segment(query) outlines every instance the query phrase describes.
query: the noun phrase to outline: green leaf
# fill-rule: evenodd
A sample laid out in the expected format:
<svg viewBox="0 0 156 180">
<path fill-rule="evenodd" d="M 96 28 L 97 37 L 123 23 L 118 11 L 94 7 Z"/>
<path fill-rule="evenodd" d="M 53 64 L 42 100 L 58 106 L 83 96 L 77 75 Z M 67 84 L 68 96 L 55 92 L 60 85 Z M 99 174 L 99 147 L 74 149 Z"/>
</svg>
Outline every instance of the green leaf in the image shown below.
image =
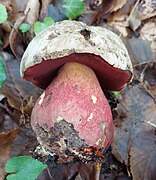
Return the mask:
<svg viewBox="0 0 156 180">
<path fill-rule="evenodd" d="M 44 18 L 44 21 L 42 22 L 37 21 L 34 25 L 34 31 L 35 35 L 36 35 L 51 25 L 54 24 L 54 20 L 52 18 L 48 17 Z"/>
<path fill-rule="evenodd" d="M 114 96 L 117 98 L 119 96 L 120 92 L 118 91 L 113 91 Z"/>
<path fill-rule="evenodd" d="M 83 14 L 85 6 L 85 3 L 80 0 L 63 0 L 63 6 L 65 9 L 65 14 L 68 18 L 73 20 L 74 19 L 82 14 Z"/>
<path fill-rule="evenodd" d="M 0 38 L 0 46 L 4 45 L 3 44 L 3 42 Z"/>
<path fill-rule="evenodd" d="M 30 26 L 28 23 L 22 23 L 19 28 L 23 34 L 24 33 L 27 32 L 29 30 Z"/>
<path fill-rule="evenodd" d="M 20 156 L 18 157 L 14 157 L 8 160 L 5 166 L 5 170 L 7 173 L 11 173 L 13 174 L 9 174 L 6 179 L 9 180 L 35 180 L 43 170 L 47 168 L 47 165 L 44 164 L 39 161 L 32 158 L 33 157 L 25 156 Z"/>
<path fill-rule="evenodd" d="M 1 89 L 2 85 L 4 82 L 6 78 L 6 75 L 5 66 L 2 58 L 0 56 L 0 87 Z"/>
<path fill-rule="evenodd" d="M 50 17 L 45 17 L 44 20 L 44 24 L 48 25 L 47 26 L 47 27 L 53 24 L 54 24 L 54 20 Z"/>
<path fill-rule="evenodd" d="M 7 10 L 6 12 L 6 7 L 2 4 L 0 4 L 0 23 L 2 23 L 6 21 L 8 17 Z"/>
</svg>

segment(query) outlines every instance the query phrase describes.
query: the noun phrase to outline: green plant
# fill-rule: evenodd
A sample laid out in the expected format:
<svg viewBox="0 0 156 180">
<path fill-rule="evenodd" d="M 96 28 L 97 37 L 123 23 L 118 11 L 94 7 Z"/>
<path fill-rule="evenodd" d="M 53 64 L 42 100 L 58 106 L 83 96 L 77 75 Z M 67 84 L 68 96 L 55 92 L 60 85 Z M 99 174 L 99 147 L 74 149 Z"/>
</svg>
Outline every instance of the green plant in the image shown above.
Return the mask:
<svg viewBox="0 0 156 180">
<path fill-rule="evenodd" d="M 119 91 L 113 91 L 114 96 L 115 96 L 117 99 L 120 93 Z"/>
<path fill-rule="evenodd" d="M 3 44 L 3 42 L 0 38 L 0 46 L 4 45 Z"/>
<path fill-rule="evenodd" d="M 4 63 L 2 58 L 0 56 L 0 88 L 1 88 L 6 78 L 6 72 Z"/>
<path fill-rule="evenodd" d="M 0 24 L 6 21 L 8 17 L 8 14 L 6 8 L 3 4 L 0 4 Z"/>
<path fill-rule="evenodd" d="M 63 7 L 65 10 L 65 14 L 68 18 L 72 20 L 81 15 L 82 14 L 83 14 L 85 7 L 85 3 L 80 0 L 63 0 Z"/>
<path fill-rule="evenodd" d="M 43 30 L 50 26 L 50 25 L 54 24 L 54 20 L 50 17 L 45 17 L 43 21 L 44 22 L 37 21 L 34 25 L 34 31 L 35 35 L 36 35 L 42 31 Z"/>
<path fill-rule="evenodd" d="M 12 22 L 11 24 L 8 20 L 7 22 L 8 14 L 6 8 L 3 4 L 0 4 L 0 24 L 6 22 L 11 26 L 13 27 Z M 21 31 L 22 32 L 24 33 L 28 31 L 30 27 L 30 25 L 26 23 L 22 23 L 19 28 Z M 0 46 L 1 44 L 2 40 L 1 42 L 0 40 Z"/>
<path fill-rule="evenodd" d="M 8 160 L 5 166 L 5 170 L 7 173 L 11 173 L 5 178 L 8 180 L 35 180 L 43 170 L 47 168 L 47 165 L 46 165 L 39 161 L 29 156 L 17 156 L 19 157 L 14 157 Z"/>
<path fill-rule="evenodd" d="M 26 32 L 30 29 L 30 25 L 27 23 L 22 23 L 19 28 L 23 34 L 24 33 Z"/>
</svg>

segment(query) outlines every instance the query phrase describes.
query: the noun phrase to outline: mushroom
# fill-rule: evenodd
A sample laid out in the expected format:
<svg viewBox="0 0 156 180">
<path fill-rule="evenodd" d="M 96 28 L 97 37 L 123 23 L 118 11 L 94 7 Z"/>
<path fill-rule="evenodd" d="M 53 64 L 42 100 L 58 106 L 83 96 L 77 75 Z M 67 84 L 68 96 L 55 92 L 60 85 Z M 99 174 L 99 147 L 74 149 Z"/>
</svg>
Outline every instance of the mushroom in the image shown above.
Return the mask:
<svg viewBox="0 0 156 180">
<path fill-rule="evenodd" d="M 121 90 L 125 85 L 131 81 L 132 77 L 132 65 L 127 50 L 119 37 L 112 32 L 102 27 L 88 26 L 81 22 L 67 20 L 59 22 L 43 31 L 32 40 L 28 46 L 23 56 L 21 63 L 21 76 L 25 79 L 44 89 L 45 90 L 36 103 L 33 109 L 31 117 L 31 125 L 44 152 L 54 153 L 60 157 L 63 157 L 61 161 L 67 161 L 70 159 L 66 154 L 73 154 L 79 157 L 82 157 L 86 148 L 92 148 L 100 150 L 109 146 L 113 140 L 114 132 L 111 110 L 103 91 L 104 90 Z M 90 159 L 91 158 L 88 154 L 86 158 Z"/>
</svg>

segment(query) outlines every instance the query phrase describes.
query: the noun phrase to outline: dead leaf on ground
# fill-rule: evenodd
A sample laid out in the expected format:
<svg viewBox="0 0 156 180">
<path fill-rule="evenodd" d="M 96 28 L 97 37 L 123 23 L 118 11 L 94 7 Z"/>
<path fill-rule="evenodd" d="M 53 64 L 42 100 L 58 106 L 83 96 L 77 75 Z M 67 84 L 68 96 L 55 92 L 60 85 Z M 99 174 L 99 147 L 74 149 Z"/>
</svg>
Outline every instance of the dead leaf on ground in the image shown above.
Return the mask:
<svg viewBox="0 0 156 180">
<path fill-rule="evenodd" d="M 7 75 L 7 78 L 3 85 L 1 89 L 2 94 L 4 94 L 8 99 L 9 105 L 16 109 L 21 110 L 22 107 L 23 109 L 24 110 L 28 110 L 24 112 L 30 114 L 30 113 L 32 109 L 32 104 L 35 103 L 42 91 L 41 89 L 34 86 L 30 83 L 28 81 L 24 80 L 20 77 L 20 61 L 13 58 L 13 56 L 7 53 L 3 52 L 0 55 L 2 55 L 3 58 L 5 63 Z M 31 100 L 31 96 L 33 100 L 33 103 L 29 103 L 30 99 Z"/>
<path fill-rule="evenodd" d="M 155 16 L 156 14 L 156 1 L 154 0 L 143 0 L 145 1 L 140 1 L 140 2 L 137 8 L 139 12 L 141 19 L 141 20 L 145 20 Z"/>
<path fill-rule="evenodd" d="M 53 0 L 52 3 L 47 6 L 47 16 L 52 18 L 55 22 L 67 19 L 66 15 L 65 17 L 65 12 L 63 6 L 62 8 L 63 2 L 63 0 Z M 41 15 L 40 17 L 42 18 Z"/>
<path fill-rule="evenodd" d="M 151 42 L 151 48 L 154 53 L 155 59 L 156 57 L 156 18 L 152 18 L 152 19 L 145 23 L 142 28 L 141 27 L 140 34 L 141 38 L 147 40 Z"/>
<path fill-rule="evenodd" d="M 147 40 L 140 38 L 133 37 L 130 39 L 124 38 L 122 39 L 126 46 L 126 48 L 127 48 L 133 64 L 133 66 L 135 66 L 139 64 L 142 64 L 154 61 L 155 59 L 154 54 L 151 48 L 151 42 Z"/>
<path fill-rule="evenodd" d="M 9 114 L 5 112 L 7 111 L 4 111 L 4 115 L 3 113 L 2 119 L 0 123 L 0 133 L 7 133 L 7 132 L 12 130 L 13 129 L 18 128 L 18 123 L 17 125 L 18 121 L 16 124 L 16 122 L 12 117 L 11 113 Z"/>
<path fill-rule="evenodd" d="M 29 0 L 27 4 L 26 9 L 24 11 L 25 18 L 24 22 L 28 23 L 30 26 L 30 27 L 29 31 L 25 33 L 25 37 L 26 36 L 25 38 L 27 43 L 28 42 L 29 43 L 34 37 L 35 36 L 34 31 L 34 25 L 37 20 L 38 20 L 39 14 L 40 4 L 39 0 Z"/>
<path fill-rule="evenodd" d="M 154 62 L 151 62 L 143 64 L 139 64 L 136 66 L 135 67 L 135 75 L 140 82 L 141 82 L 143 86 L 151 96 L 152 98 L 153 96 L 153 100 L 154 98 L 156 103 L 156 61 L 152 61 Z"/>
<path fill-rule="evenodd" d="M 156 177 L 155 171 L 156 167 L 156 161 L 154 160 L 156 156 L 156 143 L 155 145 L 156 139 L 155 131 L 156 125 L 156 108 L 154 100 L 151 96 L 143 87 L 140 83 L 133 85 L 129 85 L 121 94 L 117 108 L 117 111 L 115 117 L 115 137 L 113 145 L 113 153 L 117 159 L 121 162 L 125 162 L 128 167 L 129 165 L 131 173 L 134 179 L 140 177 L 139 179 L 151 179 Z"/>
<path fill-rule="evenodd" d="M 60 164 L 55 167 L 51 168 L 50 167 L 42 172 L 38 178 L 37 179 L 37 180 L 50 179 L 84 179 L 88 180 L 90 179 L 95 180 L 97 175 L 97 179 L 99 179 L 99 175 L 101 174 L 97 174 L 96 168 L 96 163 L 86 163 L 88 164 L 80 163 L 76 163 L 74 164 L 70 164 L 68 165 L 64 164 Z"/>
<path fill-rule="evenodd" d="M 85 14 L 79 18 L 82 21 L 89 25 L 91 25 L 95 23 L 98 24 L 100 23 L 101 17 L 105 17 L 105 16 L 107 17 L 114 5 L 116 1 L 117 0 L 111 0 L 107 1 L 105 0 L 103 1 L 91 1 L 90 3 L 86 3 L 91 6 L 88 6 L 87 9 L 86 14 Z M 88 10 L 90 13 L 87 13 Z M 92 14 L 90 11 L 92 10 Z"/>
<path fill-rule="evenodd" d="M 109 21 L 121 21 L 119 22 L 126 20 L 126 19 L 130 13 L 132 8 L 136 1 L 137 0 L 133 0 L 129 1 L 130 0 L 126 1 L 127 2 L 123 4 L 122 7 L 115 11 L 111 11 L 113 12 L 109 15 L 108 20 Z"/>
<path fill-rule="evenodd" d="M 19 32 L 19 27 L 22 22 L 23 22 L 25 18 L 26 17 L 22 16 L 15 22 L 13 29 L 12 27 L 12 30 L 9 37 L 9 41 L 10 47 L 14 55 L 17 59 L 20 59 L 22 56 L 24 52 L 24 44 L 22 36 L 20 30 Z"/>
<path fill-rule="evenodd" d="M 13 13 L 25 12 L 24 11 L 28 2 L 28 0 L 10 0 L 12 4 L 13 9 Z"/>
<path fill-rule="evenodd" d="M 116 0 L 116 2 L 114 4 L 112 10 L 111 8 L 111 12 L 117 11 L 118 10 L 122 8 L 128 1 L 129 0 Z"/>
<path fill-rule="evenodd" d="M 16 129 L 12 130 L 9 132 L 5 134 L 0 134 L 0 179 L 5 179 L 6 174 L 4 170 L 4 168 L 6 161 L 10 158 L 10 154 L 12 150 L 12 145 L 14 141 L 15 137 L 18 132 L 18 131 L 19 130 Z"/>
<path fill-rule="evenodd" d="M 30 155 L 30 151 L 34 151 L 33 150 L 37 145 L 38 144 L 33 132 L 32 131 L 32 130 L 25 128 L 20 128 L 16 129 L 13 129 L 6 133 L 4 133 L 0 134 L 0 179 L 4 179 L 4 178 L 6 174 L 4 170 L 4 167 L 7 160 L 12 157 L 23 155 Z"/>
<path fill-rule="evenodd" d="M 28 23 L 30 23 L 28 24 L 33 25 L 36 21 L 38 18 L 40 5 L 39 0 L 29 0 L 28 2 L 25 10 L 24 13 L 27 17 L 26 16 L 27 22 Z"/>
<path fill-rule="evenodd" d="M 48 5 L 53 1 L 51 0 L 44 0 L 40 1 L 42 2 L 41 6 L 40 17 L 39 19 L 43 21 L 43 19 L 47 16 L 48 10 Z"/>
</svg>

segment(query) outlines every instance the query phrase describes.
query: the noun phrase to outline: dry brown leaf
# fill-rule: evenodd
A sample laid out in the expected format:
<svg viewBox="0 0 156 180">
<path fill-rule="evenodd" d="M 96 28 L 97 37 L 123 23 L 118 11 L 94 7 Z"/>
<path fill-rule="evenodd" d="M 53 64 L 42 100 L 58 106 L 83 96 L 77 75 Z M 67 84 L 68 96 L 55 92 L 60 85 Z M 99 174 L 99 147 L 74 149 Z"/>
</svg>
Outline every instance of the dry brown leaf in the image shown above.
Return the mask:
<svg viewBox="0 0 156 180">
<path fill-rule="evenodd" d="M 9 41 L 10 47 L 14 55 L 17 59 L 20 59 L 22 56 L 24 52 L 24 45 L 21 33 L 19 30 L 19 28 L 20 24 L 24 21 L 25 17 L 23 16 L 21 16 L 16 22 L 14 25 L 14 27 L 13 27 L 9 37 Z"/>
<path fill-rule="evenodd" d="M 39 15 L 39 11 L 40 5 L 39 0 L 29 0 L 28 2 L 25 10 L 24 13 L 27 17 L 26 18 L 27 23 L 30 23 L 28 24 L 33 25 L 37 20 Z"/>
<path fill-rule="evenodd" d="M 14 14 L 20 12 L 24 12 L 25 9 L 28 2 L 28 0 L 10 0 L 12 4 L 13 12 Z"/>
<path fill-rule="evenodd" d="M 93 6 L 93 7 L 89 7 L 88 6 L 88 10 L 90 10 L 89 8 L 93 9 L 96 9 L 94 8 L 93 8 L 95 6 L 96 8 L 97 9 L 91 13 L 89 13 L 80 17 L 80 20 L 84 22 L 89 25 L 96 23 L 97 24 L 99 23 L 101 19 L 106 19 L 105 15 L 106 17 L 110 12 L 116 0 L 108 0 L 110 1 L 103 0 L 105 1 L 95 1 L 87 2 L 87 4 L 91 5 L 89 6 Z M 99 2 L 100 5 L 97 6 L 96 3 L 97 3 Z"/>
<path fill-rule="evenodd" d="M 111 12 L 112 12 L 116 11 L 120 9 L 126 4 L 128 0 L 116 0 L 111 10 Z"/>
<path fill-rule="evenodd" d="M 136 38 L 134 37 L 130 39 L 124 38 L 123 40 L 129 52 L 129 54 L 133 63 L 134 67 L 135 66 L 139 64 L 142 64 L 153 61 L 154 59 L 154 54 L 151 49 L 151 42 L 147 40 L 143 40 L 142 38 Z"/>
<path fill-rule="evenodd" d="M 37 179 L 37 180 L 50 179 L 72 179 L 81 180 L 83 179 L 88 180 L 92 179 L 93 180 L 97 180 L 101 179 L 97 173 L 96 163 L 90 162 L 92 163 L 86 163 L 88 164 L 82 163 L 76 163 L 67 165 L 63 164 L 59 164 L 55 167 L 50 167 L 42 172 L 38 178 Z"/>
<path fill-rule="evenodd" d="M 9 22 L 5 22 L 1 24 L 0 25 L 0 29 L 1 27 L 4 31 L 8 32 L 11 32 L 11 26 L 7 23 Z"/>
<path fill-rule="evenodd" d="M 122 8 L 115 12 L 113 12 L 109 15 L 108 20 L 111 21 L 122 21 L 126 20 L 126 17 L 127 19 L 129 15 L 132 9 L 132 8 L 136 2 L 136 0 L 129 0 L 131 1 L 128 0 L 127 2 Z"/>
<path fill-rule="evenodd" d="M 18 132 L 18 131 L 19 130 L 16 129 L 12 130 L 9 132 L 5 134 L 0 134 L 0 179 L 4 179 L 6 174 L 4 170 L 4 167 L 6 162 L 10 157 L 12 149 L 12 147 L 15 137 Z"/>
<path fill-rule="evenodd" d="M 141 20 L 145 20 L 150 18 L 156 16 L 156 1 L 154 0 L 143 0 L 145 1 L 140 1 L 140 2 L 137 9 L 138 9 L 140 16 L 140 18 Z"/>
<path fill-rule="evenodd" d="M 27 42 L 32 40 L 34 37 L 34 30 L 33 26 L 36 21 L 38 20 L 39 14 L 40 3 L 39 0 L 29 0 L 27 4 L 26 8 L 24 12 L 26 19 L 25 17 L 25 22 L 29 24 L 31 27 L 27 33 L 26 32 L 26 36 Z"/>
<path fill-rule="evenodd" d="M 21 110 L 22 107 L 27 107 L 27 103 L 29 104 L 30 97 L 32 96 L 33 98 L 33 102 L 37 102 L 36 101 L 42 91 L 41 89 L 34 86 L 27 81 L 21 79 L 20 74 L 20 61 L 14 59 L 12 55 L 2 52 L 4 53 L 1 53 L 2 56 L 5 61 L 5 63 L 7 74 L 7 78 L 1 89 L 3 95 L 4 94 L 8 99 L 9 105 L 16 109 Z M 30 113 L 32 109 L 32 106 L 29 106 L 28 111 L 28 113 Z"/>
<path fill-rule="evenodd" d="M 149 21 L 143 25 L 143 26 L 140 31 L 140 36 L 144 39 L 146 39 L 150 41 L 156 41 L 156 19 L 152 19 L 154 20 Z"/>
<path fill-rule="evenodd" d="M 142 38 L 143 39 L 147 40 L 151 42 L 151 48 L 154 54 L 156 60 L 156 18 L 154 18 L 152 19 L 143 25 L 143 26 L 140 31 L 140 35 Z"/>
<path fill-rule="evenodd" d="M 135 74 L 137 78 L 142 84 L 151 96 L 156 101 L 156 60 L 155 62 L 151 61 L 152 62 L 141 64 L 139 64 L 135 66 L 135 72 L 136 72 Z"/>
<path fill-rule="evenodd" d="M 126 26 L 127 22 L 125 21 L 120 22 L 116 21 L 111 21 L 107 23 L 110 27 L 111 26 L 116 29 L 120 32 L 120 35 L 121 33 L 123 37 L 127 37 L 128 36 L 128 32 L 126 28 Z"/>
<path fill-rule="evenodd" d="M 147 179 L 153 177 L 154 180 L 155 174 L 154 169 L 156 169 L 156 161 L 153 161 L 156 155 L 156 150 L 155 152 L 156 146 L 155 142 L 156 140 L 155 132 L 156 124 L 156 108 L 154 100 L 151 96 L 141 84 L 133 85 L 135 86 L 130 85 L 122 92 L 118 102 L 120 102 L 117 107 L 117 115 L 115 118 L 115 123 L 116 127 L 115 130 L 115 137 L 113 145 L 113 153 L 117 159 L 121 162 L 125 162 L 127 166 L 129 166 L 133 177 L 140 177 L 139 179 Z M 140 178 L 141 173 L 142 175 Z"/>
<path fill-rule="evenodd" d="M 18 129 L 13 129 L 8 132 L 4 134 L 5 133 L 0 134 L 0 179 L 6 179 L 4 178 L 6 174 L 4 170 L 4 168 L 6 161 L 10 158 L 15 156 L 26 155 L 30 155 L 30 151 L 32 151 L 37 145 L 38 144 L 35 137 L 34 138 L 34 133 L 29 129 L 25 128 L 22 128 Z"/>
<path fill-rule="evenodd" d="M 42 4 L 40 14 L 40 18 L 38 19 L 43 20 L 47 15 L 48 5 L 53 1 L 51 0 L 42 0 Z"/>
<path fill-rule="evenodd" d="M 135 9 L 130 18 L 128 23 L 130 28 L 135 32 L 139 27 L 141 25 L 141 21 L 137 10 Z"/>
<path fill-rule="evenodd" d="M 4 48 L 8 47 L 9 43 L 9 39 L 10 33 L 5 32 L 2 39 L 3 40 L 3 44 L 2 47 Z"/>
<path fill-rule="evenodd" d="M 141 179 L 142 180 L 147 180 L 145 179 L 151 180 L 155 179 L 156 175 L 156 170 L 155 172 L 156 166 L 156 147 L 155 143 L 154 143 L 156 139 L 155 134 L 156 124 L 150 124 L 150 120 L 147 125 L 147 123 L 144 123 L 141 131 L 134 135 L 132 140 L 131 141 L 129 156 L 130 154 L 130 161 L 131 171 L 133 175 L 133 179 L 137 180 Z M 140 128 L 139 126 L 137 127 L 136 125 L 136 128 Z"/>
</svg>

